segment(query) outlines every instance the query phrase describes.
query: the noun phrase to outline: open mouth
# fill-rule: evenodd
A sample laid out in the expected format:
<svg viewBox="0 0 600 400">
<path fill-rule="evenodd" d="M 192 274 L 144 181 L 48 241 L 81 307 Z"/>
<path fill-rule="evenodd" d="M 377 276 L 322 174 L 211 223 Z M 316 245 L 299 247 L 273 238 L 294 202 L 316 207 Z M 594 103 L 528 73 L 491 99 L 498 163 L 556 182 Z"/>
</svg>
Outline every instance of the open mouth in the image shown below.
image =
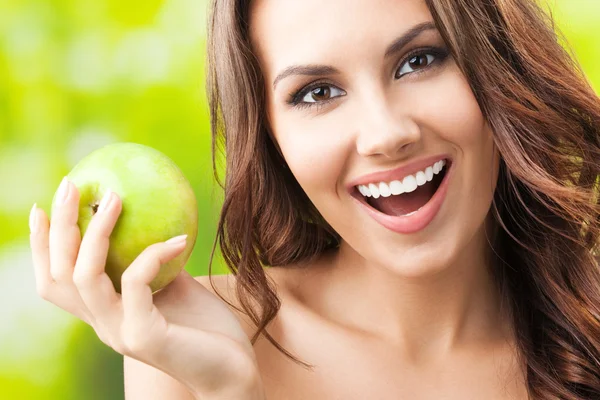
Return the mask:
<svg viewBox="0 0 600 400">
<path fill-rule="evenodd" d="M 444 159 L 440 168 L 437 172 L 422 173 L 404 178 L 402 183 L 398 182 L 371 184 L 361 188 L 355 187 L 353 196 L 377 211 L 390 216 L 405 216 L 417 211 L 428 203 L 434 195 L 440 186 L 452 164 L 450 159 Z"/>
</svg>

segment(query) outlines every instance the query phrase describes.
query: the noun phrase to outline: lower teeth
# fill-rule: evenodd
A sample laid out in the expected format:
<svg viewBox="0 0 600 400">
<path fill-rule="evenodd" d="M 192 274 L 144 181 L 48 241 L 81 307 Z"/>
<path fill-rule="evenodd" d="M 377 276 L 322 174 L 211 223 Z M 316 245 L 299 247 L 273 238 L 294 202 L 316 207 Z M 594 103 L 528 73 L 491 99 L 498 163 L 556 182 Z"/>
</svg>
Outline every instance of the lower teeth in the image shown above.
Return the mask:
<svg viewBox="0 0 600 400">
<path fill-rule="evenodd" d="M 421 207 L 416 210 L 407 214 L 401 215 L 404 216 L 409 216 L 414 214 L 418 212 L 423 207 Z"/>
</svg>

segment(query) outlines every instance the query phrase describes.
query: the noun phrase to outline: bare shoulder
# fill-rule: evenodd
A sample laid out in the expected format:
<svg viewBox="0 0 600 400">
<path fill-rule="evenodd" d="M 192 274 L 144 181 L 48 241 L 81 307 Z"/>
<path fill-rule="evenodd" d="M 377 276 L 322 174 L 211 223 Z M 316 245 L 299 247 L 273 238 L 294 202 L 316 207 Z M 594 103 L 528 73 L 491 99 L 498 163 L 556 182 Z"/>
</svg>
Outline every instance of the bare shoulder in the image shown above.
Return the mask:
<svg viewBox="0 0 600 400">
<path fill-rule="evenodd" d="M 256 330 L 256 326 L 249 317 L 245 314 L 236 294 L 236 276 L 232 274 L 218 274 L 220 275 L 204 276 L 198 276 L 194 278 L 214 295 L 225 301 L 230 310 L 238 319 L 249 339 L 251 339 Z M 286 296 L 287 290 L 287 277 L 289 273 L 286 268 L 279 267 L 275 268 L 266 268 L 264 269 L 268 279 L 275 285 L 276 292 L 279 297 Z"/>
<path fill-rule="evenodd" d="M 278 289 L 285 289 L 283 285 L 286 283 L 286 279 L 295 268 L 291 267 L 268 267 L 263 269 L 268 279 L 271 279 Z M 212 280 L 218 291 L 231 292 L 230 294 L 234 294 L 234 290 L 236 281 L 236 276 L 232 274 L 221 274 L 217 275 L 212 275 Z M 214 294 L 214 290 L 210 282 L 209 275 L 199 276 L 194 278 L 201 283 Z"/>
<path fill-rule="evenodd" d="M 222 274 L 224 275 L 200 276 L 196 276 L 194 279 L 200 283 L 213 294 L 218 296 L 219 295 L 230 302 L 233 302 L 235 299 L 235 283 L 236 277 L 231 274 Z"/>
</svg>

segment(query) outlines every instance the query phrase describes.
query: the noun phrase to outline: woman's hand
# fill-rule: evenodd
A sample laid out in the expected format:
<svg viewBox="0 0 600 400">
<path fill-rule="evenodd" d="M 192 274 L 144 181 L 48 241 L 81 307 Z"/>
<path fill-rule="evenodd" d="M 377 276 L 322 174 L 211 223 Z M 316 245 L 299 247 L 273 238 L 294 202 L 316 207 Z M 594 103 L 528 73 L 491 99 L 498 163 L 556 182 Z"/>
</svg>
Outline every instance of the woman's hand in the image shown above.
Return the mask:
<svg viewBox="0 0 600 400">
<path fill-rule="evenodd" d="M 30 218 L 31 232 L 30 239 L 38 293 L 43 298 L 91 325 L 103 342 L 121 354 L 141 361 L 167 373 L 184 384 L 197 396 L 210 396 L 260 384 L 253 348 L 237 319 L 225 304 L 183 270 L 173 282 L 153 296 L 149 284 L 158 273 L 160 266 L 180 254 L 186 246 L 185 237 L 151 245 L 143 251 L 122 275 L 122 294 L 117 293 L 105 270 L 110 235 L 121 211 L 122 203 L 117 194 L 111 193 L 91 221 L 83 238 L 77 225 L 79 193 L 74 184 L 65 181 L 63 201 L 54 208 L 51 225 L 44 211 L 34 206 Z"/>
</svg>

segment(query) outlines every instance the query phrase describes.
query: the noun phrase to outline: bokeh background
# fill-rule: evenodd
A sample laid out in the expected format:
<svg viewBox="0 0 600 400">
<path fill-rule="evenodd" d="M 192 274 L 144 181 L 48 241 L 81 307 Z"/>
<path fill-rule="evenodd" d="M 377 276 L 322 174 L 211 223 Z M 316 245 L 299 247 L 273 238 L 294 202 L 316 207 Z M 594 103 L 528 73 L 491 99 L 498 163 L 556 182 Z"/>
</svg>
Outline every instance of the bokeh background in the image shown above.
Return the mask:
<svg viewBox="0 0 600 400">
<path fill-rule="evenodd" d="M 208 111 L 204 91 L 206 0 L 0 0 L 0 399 L 123 399 L 122 358 L 100 342 L 89 327 L 68 314 L 37 297 L 28 244 L 28 213 L 34 202 L 46 210 L 61 179 L 82 157 L 98 147 L 117 141 L 133 141 L 155 147 L 173 159 L 192 183 L 199 203 L 200 233 L 187 269 L 194 275 L 207 275 L 210 250 L 214 239 L 221 194 L 212 176 Z M 557 22 L 596 90 L 600 88 L 600 0 L 546 0 Z M 224 265 L 217 260 L 214 273 L 225 273 Z"/>
</svg>

